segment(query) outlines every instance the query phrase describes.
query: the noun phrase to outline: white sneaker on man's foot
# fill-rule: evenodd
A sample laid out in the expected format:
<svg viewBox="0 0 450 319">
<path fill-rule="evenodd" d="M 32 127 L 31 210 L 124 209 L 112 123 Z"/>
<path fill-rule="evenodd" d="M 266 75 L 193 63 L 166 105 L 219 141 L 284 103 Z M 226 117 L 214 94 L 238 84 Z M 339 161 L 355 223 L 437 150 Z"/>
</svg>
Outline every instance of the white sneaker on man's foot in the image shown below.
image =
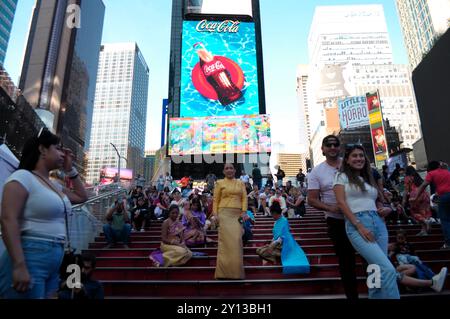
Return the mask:
<svg viewBox="0 0 450 319">
<path fill-rule="evenodd" d="M 441 292 L 444 286 L 445 281 L 447 276 L 447 267 L 443 267 L 440 272 L 439 274 L 435 275 L 432 279 L 432 284 L 431 288 L 437 292 Z"/>
</svg>

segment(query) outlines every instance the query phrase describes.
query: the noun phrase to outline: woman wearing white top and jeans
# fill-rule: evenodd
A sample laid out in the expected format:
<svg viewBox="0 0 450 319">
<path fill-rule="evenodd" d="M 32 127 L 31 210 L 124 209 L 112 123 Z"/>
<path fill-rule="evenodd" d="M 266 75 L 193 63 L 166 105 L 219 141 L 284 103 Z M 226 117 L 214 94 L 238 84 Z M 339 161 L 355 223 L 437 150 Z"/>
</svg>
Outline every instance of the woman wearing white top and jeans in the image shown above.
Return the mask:
<svg viewBox="0 0 450 319">
<path fill-rule="evenodd" d="M 42 129 L 38 136 L 27 141 L 23 150 L 19 170 L 13 173 L 6 182 L 2 197 L 1 224 L 4 242 L 7 249 L 0 257 L 0 298 L 9 299 L 43 299 L 55 296 L 59 285 L 59 270 L 64 254 L 64 245 L 66 238 L 66 224 L 65 215 L 71 211 L 71 204 L 78 204 L 87 200 L 86 191 L 77 171 L 72 166 L 72 151 L 62 148 L 59 138 L 46 129 Z M 66 171 L 66 176 L 72 180 L 74 190 L 71 191 L 49 180 L 50 171 L 62 168 Z"/>
<path fill-rule="evenodd" d="M 431 280 L 420 280 L 398 273 L 388 257 L 388 232 L 383 217 L 390 213 L 392 209 L 383 207 L 382 203 L 377 201 L 379 192 L 372 174 L 366 153 L 361 145 L 352 145 L 346 149 L 345 155 L 340 172 L 336 175 L 334 189 L 339 207 L 346 217 L 346 230 L 349 240 L 362 257 L 371 265 L 378 265 L 381 270 L 381 282 L 378 288 L 369 288 L 369 299 L 400 299 L 397 281 L 407 286 L 430 287 L 437 291 L 441 291 L 446 277 L 447 269 L 443 268 L 440 273 Z"/>
</svg>

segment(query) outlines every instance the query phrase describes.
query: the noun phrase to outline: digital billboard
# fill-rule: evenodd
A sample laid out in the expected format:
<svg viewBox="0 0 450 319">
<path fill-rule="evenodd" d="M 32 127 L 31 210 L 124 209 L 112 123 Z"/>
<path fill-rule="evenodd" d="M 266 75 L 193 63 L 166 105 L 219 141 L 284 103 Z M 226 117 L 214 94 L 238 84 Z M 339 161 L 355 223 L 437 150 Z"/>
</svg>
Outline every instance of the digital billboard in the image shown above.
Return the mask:
<svg viewBox="0 0 450 319">
<path fill-rule="evenodd" d="M 103 167 L 100 172 L 100 184 L 103 185 L 113 183 L 113 181 L 116 175 L 118 175 L 118 168 L 107 167 Z M 126 180 L 131 181 L 133 178 L 133 170 L 125 168 L 121 168 L 120 172 L 120 176 L 121 180 Z"/>
<path fill-rule="evenodd" d="M 251 22 L 244 22 L 236 20 L 220 20 L 218 21 L 205 19 L 200 21 L 183 21 L 181 82 L 180 93 L 180 117 L 199 117 L 249 115 L 259 114 L 258 74 L 255 31 L 255 24 Z"/>
<path fill-rule="evenodd" d="M 320 76 L 319 88 L 316 94 L 316 98 L 320 100 L 350 95 L 346 86 L 347 82 L 345 78 L 346 66 L 344 65 L 326 65 L 321 69 Z"/>
<path fill-rule="evenodd" d="M 268 115 L 248 115 L 244 116 L 217 117 L 197 118 L 174 118 L 170 119 L 169 156 L 177 156 L 203 154 L 219 154 L 226 153 L 230 154 L 239 153 L 262 153 L 271 151 L 271 142 L 270 121 Z"/>
</svg>

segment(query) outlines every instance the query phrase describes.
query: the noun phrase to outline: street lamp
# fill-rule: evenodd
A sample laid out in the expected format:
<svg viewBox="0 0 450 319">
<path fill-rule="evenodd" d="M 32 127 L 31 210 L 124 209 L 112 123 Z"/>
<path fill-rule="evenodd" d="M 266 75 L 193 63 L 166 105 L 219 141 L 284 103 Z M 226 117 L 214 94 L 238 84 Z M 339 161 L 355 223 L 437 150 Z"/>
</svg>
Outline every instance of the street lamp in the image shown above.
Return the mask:
<svg viewBox="0 0 450 319">
<path fill-rule="evenodd" d="M 120 171 L 120 160 L 121 158 L 126 159 L 124 160 L 128 163 L 127 159 L 125 157 L 121 156 L 116 146 L 112 143 L 109 143 L 112 145 L 116 152 L 118 157 L 118 173 L 119 181 L 118 181 L 120 185 L 121 178 Z"/>
</svg>

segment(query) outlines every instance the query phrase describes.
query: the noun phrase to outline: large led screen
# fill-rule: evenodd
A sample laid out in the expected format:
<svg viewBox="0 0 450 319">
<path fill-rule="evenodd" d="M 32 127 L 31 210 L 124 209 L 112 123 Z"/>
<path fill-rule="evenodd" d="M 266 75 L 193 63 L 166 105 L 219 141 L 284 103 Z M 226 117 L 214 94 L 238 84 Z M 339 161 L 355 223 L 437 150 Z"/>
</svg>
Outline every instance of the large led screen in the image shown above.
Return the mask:
<svg viewBox="0 0 450 319">
<path fill-rule="evenodd" d="M 170 119 L 169 156 L 177 156 L 201 154 L 217 154 L 228 153 L 232 154 L 239 153 L 262 153 L 271 151 L 271 137 L 269 116 L 265 115 L 250 115 L 246 116 L 219 117 L 199 118 L 174 118 Z"/>
<path fill-rule="evenodd" d="M 253 22 L 243 22 L 232 20 L 214 21 L 206 20 L 199 21 L 183 21 L 181 82 L 180 95 L 180 117 L 202 117 L 221 116 L 254 115 L 259 114 L 258 75 L 256 52 L 255 27 Z"/>
</svg>

